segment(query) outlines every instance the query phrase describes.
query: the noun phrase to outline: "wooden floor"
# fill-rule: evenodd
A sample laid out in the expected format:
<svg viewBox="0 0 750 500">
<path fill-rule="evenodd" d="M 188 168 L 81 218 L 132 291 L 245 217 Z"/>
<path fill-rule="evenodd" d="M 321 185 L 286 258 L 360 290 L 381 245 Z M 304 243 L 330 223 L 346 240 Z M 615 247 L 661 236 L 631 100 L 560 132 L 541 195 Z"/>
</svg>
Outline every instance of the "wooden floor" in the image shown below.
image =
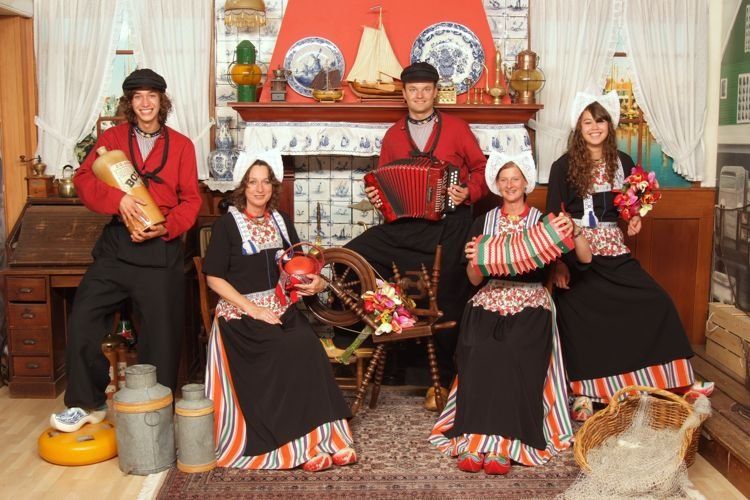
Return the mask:
<svg viewBox="0 0 750 500">
<path fill-rule="evenodd" d="M 39 458 L 36 451 L 36 439 L 48 425 L 49 413 L 63 409 L 62 395 L 55 400 L 23 399 L 10 399 L 7 387 L 2 387 L 0 393 L 0 498 L 19 500 L 30 498 L 62 500 L 73 499 L 132 499 L 137 497 L 145 477 L 124 475 L 118 468 L 116 459 L 95 465 L 78 467 L 65 467 L 52 465 Z M 699 455 L 695 464 L 689 471 L 690 478 L 699 490 L 710 499 L 732 500 L 745 498 L 721 474 Z"/>
</svg>

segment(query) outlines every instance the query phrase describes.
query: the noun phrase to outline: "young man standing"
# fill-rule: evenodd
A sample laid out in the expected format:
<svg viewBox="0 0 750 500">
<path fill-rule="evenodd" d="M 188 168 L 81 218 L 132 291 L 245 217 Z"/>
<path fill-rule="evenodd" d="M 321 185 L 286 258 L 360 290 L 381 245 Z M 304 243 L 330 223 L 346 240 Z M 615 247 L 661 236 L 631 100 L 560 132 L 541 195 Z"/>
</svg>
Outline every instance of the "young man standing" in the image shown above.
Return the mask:
<svg viewBox="0 0 750 500">
<path fill-rule="evenodd" d="M 460 168 L 460 183 L 449 188 L 448 193 L 457 207 L 456 211 L 435 222 L 419 219 L 400 219 L 393 222 L 372 227 L 345 246 L 363 255 L 383 277 L 392 277 L 391 261 L 395 262 L 401 270 L 418 270 L 423 262 L 427 267 L 433 264 L 435 247 L 442 244 L 441 275 L 438 293 L 438 304 L 444 315 L 442 319 L 459 321 L 464 307 L 471 293 L 471 286 L 467 279 L 462 261 L 463 248 L 472 223 L 471 205 L 489 193 L 484 178 L 486 159 L 467 123 L 460 119 L 436 110 L 433 105 L 437 94 L 438 72 L 432 65 L 420 61 L 404 69 L 401 76 L 404 87 L 403 93 L 409 113 L 393 125 L 384 136 L 379 162 L 380 166 L 402 159 L 423 156 L 435 158 Z M 435 336 L 438 365 L 442 387 L 449 387 L 455 372 L 453 359 L 458 333 L 457 328 L 438 331 Z M 434 391 L 431 387 L 424 403 L 427 409 L 436 410 Z M 372 187 L 366 193 L 376 208 L 382 207 L 382 202 Z"/>
<path fill-rule="evenodd" d="M 95 212 L 114 216 L 104 229 L 92 252 L 94 260 L 77 289 L 69 321 L 66 357 L 67 387 L 65 398 L 66 410 L 50 416 L 50 426 L 65 432 L 75 431 L 84 424 L 100 422 L 106 414 L 106 388 L 109 382 L 109 364 L 101 349 L 101 341 L 113 326 L 107 321 L 123 300 L 130 298 L 141 329 L 138 344 L 138 362 L 156 365 L 158 382 L 174 390 L 176 386 L 180 349 L 184 327 L 184 257 L 180 236 L 194 225 L 201 203 L 197 179 L 196 157 L 193 144 L 188 138 L 165 125 L 171 102 L 165 92 L 167 87 L 165 80 L 151 69 L 139 69 L 130 74 L 123 83 L 123 96 L 120 100 L 127 122 L 108 129 L 99 136 L 95 147 L 78 170 L 74 179 L 77 192 L 86 207 Z M 110 150 L 122 150 L 140 174 L 152 197 L 166 218 L 165 223 L 129 234 L 124 222 L 139 216 L 144 201 L 107 185 L 91 172 L 97 149 L 102 146 Z"/>
</svg>

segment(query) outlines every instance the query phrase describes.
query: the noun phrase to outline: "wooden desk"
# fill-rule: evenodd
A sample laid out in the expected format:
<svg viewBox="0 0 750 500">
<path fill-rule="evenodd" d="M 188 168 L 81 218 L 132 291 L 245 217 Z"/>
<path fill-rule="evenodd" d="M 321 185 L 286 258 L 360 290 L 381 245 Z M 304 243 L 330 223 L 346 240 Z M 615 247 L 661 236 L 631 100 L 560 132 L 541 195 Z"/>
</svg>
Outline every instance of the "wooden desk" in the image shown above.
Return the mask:
<svg viewBox="0 0 750 500">
<path fill-rule="evenodd" d="M 8 341 L 10 357 L 10 381 L 9 386 L 11 397 L 55 398 L 65 388 L 65 366 L 66 326 L 70 300 L 85 271 L 86 267 L 59 268 L 31 267 L 27 268 L 6 268 L 0 272 L 8 322 Z"/>
</svg>

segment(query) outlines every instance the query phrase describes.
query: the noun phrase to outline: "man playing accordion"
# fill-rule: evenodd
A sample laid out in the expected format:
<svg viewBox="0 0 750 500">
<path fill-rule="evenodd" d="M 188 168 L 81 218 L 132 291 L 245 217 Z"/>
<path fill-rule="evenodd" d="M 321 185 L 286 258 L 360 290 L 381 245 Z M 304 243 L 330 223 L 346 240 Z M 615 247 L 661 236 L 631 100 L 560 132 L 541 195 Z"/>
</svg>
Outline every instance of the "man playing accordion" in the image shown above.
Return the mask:
<svg viewBox="0 0 750 500">
<path fill-rule="evenodd" d="M 459 182 L 449 187 L 447 193 L 456 208 L 437 221 L 431 221 L 421 218 L 401 218 L 390 223 L 373 226 L 345 246 L 363 255 L 383 278 L 391 278 L 393 261 L 402 270 L 418 270 L 422 264 L 432 266 L 436 245 L 442 245 L 441 276 L 438 293 L 438 305 L 444 313 L 443 319 L 458 321 L 472 290 L 461 262 L 463 247 L 472 223 L 471 205 L 486 195 L 488 191 L 484 178 L 486 159 L 467 123 L 456 117 L 440 112 L 434 108 L 439 76 L 437 70 L 429 63 L 419 62 L 406 67 L 400 76 L 404 86 L 403 94 L 408 108 L 408 114 L 393 125 L 385 134 L 378 165 L 385 166 L 395 161 L 421 157 L 445 162 L 459 168 Z M 448 387 L 455 373 L 453 358 L 458 334 L 457 328 L 438 331 L 435 335 L 438 367 L 442 386 Z M 371 203 L 382 210 L 384 202 L 373 187 L 368 187 L 366 191 Z M 434 391 L 431 387 L 424 404 L 427 409 L 436 410 Z"/>
</svg>

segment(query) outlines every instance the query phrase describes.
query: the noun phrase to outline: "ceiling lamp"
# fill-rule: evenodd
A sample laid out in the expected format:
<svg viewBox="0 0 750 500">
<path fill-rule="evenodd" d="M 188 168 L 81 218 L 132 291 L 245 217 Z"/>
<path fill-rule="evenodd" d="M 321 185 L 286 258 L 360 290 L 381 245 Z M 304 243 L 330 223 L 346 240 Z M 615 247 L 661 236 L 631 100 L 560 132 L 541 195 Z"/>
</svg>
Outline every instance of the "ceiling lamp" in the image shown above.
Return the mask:
<svg viewBox="0 0 750 500">
<path fill-rule="evenodd" d="M 236 27 L 241 30 L 246 30 L 265 25 L 266 23 L 266 8 L 263 0 L 226 0 L 224 22 L 226 26 Z"/>
</svg>

